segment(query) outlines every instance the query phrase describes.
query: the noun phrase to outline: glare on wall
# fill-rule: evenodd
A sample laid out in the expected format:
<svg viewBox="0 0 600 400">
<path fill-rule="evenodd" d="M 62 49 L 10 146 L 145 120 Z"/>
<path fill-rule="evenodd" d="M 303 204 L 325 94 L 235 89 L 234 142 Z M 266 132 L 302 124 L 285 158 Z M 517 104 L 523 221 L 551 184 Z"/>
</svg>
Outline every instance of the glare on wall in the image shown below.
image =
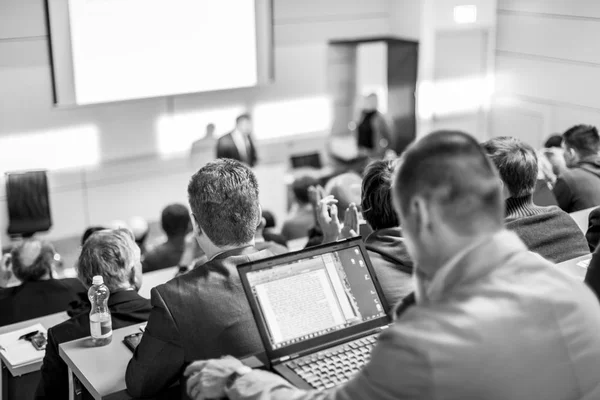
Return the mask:
<svg viewBox="0 0 600 400">
<path fill-rule="evenodd" d="M 238 115 L 242 114 L 245 110 L 243 105 L 231 106 L 231 107 L 212 109 L 183 113 L 178 113 L 171 115 L 161 115 L 157 121 L 157 146 L 159 154 L 163 156 L 175 155 L 180 153 L 189 151 L 194 141 L 201 139 L 206 135 L 206 126 L 211 123 L 215 125 L 215 136 L 219 137 L 233 130 L 235 126 L 235 120 Z"/>
<path fill-rule="evenodd" d="M 259 103 L 255 106 L 252 112 L 254 124 L 254 131 L 256 139 L 270 139 L 298 134 L 327 131 L 331 128 L 332 120 L 332 105 L 330 100 L 326 95 L 319 96 L 272 101 Z"/>
<path fill-rule="evenodd" d="M 44 169 L 53 170 L 91 166 L 98 164 L 100 160 L 99 133 L 95 125 L 88 124 L 66 128 L 29 132 L 22 132 L 0 138 L 0 173 L 12 171 L 35 169 Z"/>
</svg>

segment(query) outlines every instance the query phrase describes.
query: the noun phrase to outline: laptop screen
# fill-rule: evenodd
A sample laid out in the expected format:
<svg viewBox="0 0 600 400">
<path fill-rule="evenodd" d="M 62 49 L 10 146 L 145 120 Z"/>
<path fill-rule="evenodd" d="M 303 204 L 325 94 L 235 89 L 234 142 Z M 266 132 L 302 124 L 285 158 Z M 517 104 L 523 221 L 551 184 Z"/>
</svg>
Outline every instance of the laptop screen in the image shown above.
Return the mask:
<svg viewBox="0 0 600 400">
<path fill-rule="evenodd" d="M 255 303 L 258 307 L 258 321 L 265 329 L 271 349 L 275 350 L 307 341 L 386 316 L 384 307 L 375 286 L 369 269 L 362 254 L 360 246 L 356 245 L 335 251 L 326 252 L 248 272 L 246 277 Z"/>
</svg>

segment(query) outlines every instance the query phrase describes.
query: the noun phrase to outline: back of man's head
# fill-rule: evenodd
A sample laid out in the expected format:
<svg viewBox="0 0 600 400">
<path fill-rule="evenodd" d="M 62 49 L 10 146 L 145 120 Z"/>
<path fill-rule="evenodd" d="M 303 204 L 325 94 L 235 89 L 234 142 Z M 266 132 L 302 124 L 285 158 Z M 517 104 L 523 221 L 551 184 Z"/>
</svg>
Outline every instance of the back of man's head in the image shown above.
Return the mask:
<svg viewBox="0 0 600 400">
<path fill-rule="evenodd" d="M 572 149 L 581 157 L 585 157 L 598 154 L 600 150 L 600 137 L 596 127 L 589 125 L 577 125 L 567 130 L 563 135 L 563 145 L 568 149 Z"/>
<path fill-rule="evenodd" d="M 255 235 L 260 219 L 259 190 L 256 178 L 252 171 L 241 162 L 230 159 L 220 159 L 207 164 L 191 177 L 188 187 L 188 197 L 192 213 L 202 233 L 206 235 L 214 245 L 220 247 L 244 245 L 251 242 Z"/>
<path fill-rule="evenodd" d="M 562 135 L 556 134 L 554 134 L 549 137 L 544 144 L 544 148 L 561 148 L 562 146 L 562 142 L 563 138 Z"/>
<path fill-rule="evenodd" d="M 77 264 L 77 270 L 79 279 L 86 287 L 90 287 L 94 276 L 99 275 L 103 277 L 105 283 L 111 291 L 121 288 L 126 288 L 132 286 L 134 282 L 135 269 L 140 262 L 140 251 L 131 232 L 126 229 L 117 229 L 115 230 L 104 230 L 93 233 L 83 245 Z"/>
<path fill-rule="evenodd" d="M 430 134 L 410 145 L 404 154 L 394 182 L 394 201 L 405 216 L 410 214 L 413 200 L 418 197 L 439 210 L 442 221 L 431 221 L 435 224 L 443 223 L 462 236 L 470 236 L 477 235 L 481 229 L 499 228 L 503 225 L 504 206 L 498 174 L 478 142 L 468 134 L 458 131 L 439 131 Z"/>
<path fill-rule="evenodd" d="M 190 218 L 188 209 L 184 204 L 174 203 L 176 204 L 171 204 L 164 208 L 161 215 L 161 226 L 168 238 L 185 236 L 190 231 Z"/>
<path fill-rule="evenodd" d="M 320 183 L 316 178 L 309 176 L 303 176 L 298 178 L 293 182 L 292 187 L 293 192 L 295 197 L 299 204 L 307 204 L 310 202 L 309 195 L 309 188 L 312 186 L 316 186 Z"/>
<path fill-rule="evenodd" d="M 329 195 L 333 195 L 338 202 L 337 204 L 338 212 L 339 219 L 344 219 L 346 209 L 353 203 L 357 205 L 361 202 L 361 194 L 362 178 L 356 173 L 352 172 L 348 172 L 336 176 L 327 182 L 325 188 L 325 192 Z"/>
<path fill-rule="evenodd" d="M 102 226 L 92 226 L 88 228 L 87 228 L 82 236 L 81 240 L 81 244 L 83 247 L 83 245 L 92 234 L 98 231 L 108 229 Z"/>
<path fill-rule="evenodd" d="M 392 192 L 393 175 L 396 164 L 396 160 L 385 160 L 371 162 L 365 169 L 362 184 L 362 212 L 365 219 L 374 230 L 389 228 L 399 226 L 399 221 L 393 205 Z"/>
<path fill-rule="evenodd" d="M 11 251 L 11 255 L 12 269 L 15 276 L 22 282 L 27 282 L 38 281 L 45 277 L 51 276 L 55 253 L 53 246 L 49 243 L 34 239 L 29 239 L 15 246 Z"/>
<path fill-rule="evenodd" d="M 534 193 L 536 185 L 538 173 L 538 161 L 535 151 L 532 147 L 516 138 L 510 137 L 498 137 L 487 141 L 482 144 L 483 148 L 496 167 L 504 184 L 508 191 L 510 197 L 515 198 L 525 197 Z"/>
</svg>

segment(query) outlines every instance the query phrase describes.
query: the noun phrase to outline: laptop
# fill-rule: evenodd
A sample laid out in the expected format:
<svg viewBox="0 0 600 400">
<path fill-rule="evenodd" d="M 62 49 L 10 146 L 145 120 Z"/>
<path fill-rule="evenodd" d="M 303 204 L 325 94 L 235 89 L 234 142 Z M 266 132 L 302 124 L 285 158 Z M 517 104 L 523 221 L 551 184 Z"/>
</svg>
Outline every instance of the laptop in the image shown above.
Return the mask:
<svg viewBox="0 0 600 400">
<path fill-rule="evenodd" d="M 361 238 L 358 237 L 240 265 L 238 271 L 264 345 L 270 369 L 301 389 L 327 389 L 345 382 L 358 372 L 369 359 L 371 350 L 380 332 L 390 324 L 391 320 L 386 313 L 387 305 L 380 286 Z"/>
</svg>

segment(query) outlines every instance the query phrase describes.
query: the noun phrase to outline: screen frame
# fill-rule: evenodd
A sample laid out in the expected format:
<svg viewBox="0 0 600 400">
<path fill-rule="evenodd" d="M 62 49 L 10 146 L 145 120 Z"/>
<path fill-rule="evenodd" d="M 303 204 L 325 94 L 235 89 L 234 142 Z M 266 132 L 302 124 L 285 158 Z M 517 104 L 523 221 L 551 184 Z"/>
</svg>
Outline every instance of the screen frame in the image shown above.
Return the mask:
<svg viewBox="0 0 600 400">
<path fill-rule="evenodd" d="M 307 350 L 321 347 L 379 328 L 386 326 L 392 321 L 387 311 L 389 308 L 376 274 L 361 236 L 340 241 L 321 245 L 298 251 L 239 265 L 237 269 L 265 349 L 268 359 L 272 361 L 303 352 Z M 359 248 L 364 261 L 383 308 L 386 312 L 385 316 L 335 331 L 331 333 L 276 349 L 271 346 L 267 329 L 260 314 L 260 308 L 253 294 L 247 275 L 251 272 L 268 269 L 278 265 L 296 261 L 303 258 L 308 258 L 347 249 L 354 247 Z"/>
<path fill-rule="evenodd" d="M 254 0 L 256 41 L 256 54 L 257 80 L 255 85 L 214 90 L 200 91 L 188 91 L 105 101 L 98 101 L 82 102 L 77 97 L 75 78 L 75 69 L 73 57 L 73 48 L 71 36 L 71 15 L 69 7 L 69 0 L 47 0 L 45 4 L 49 38 L 49 47 L 54 107 L 59 108 L 92 107 L 97 105 L 141 101 L 154 98 L 170 98 L 183 95 L 227 92 L 245 90 L 273 83 L 275 78 L 274 5 L 274 0 Z"/>
</svg>

